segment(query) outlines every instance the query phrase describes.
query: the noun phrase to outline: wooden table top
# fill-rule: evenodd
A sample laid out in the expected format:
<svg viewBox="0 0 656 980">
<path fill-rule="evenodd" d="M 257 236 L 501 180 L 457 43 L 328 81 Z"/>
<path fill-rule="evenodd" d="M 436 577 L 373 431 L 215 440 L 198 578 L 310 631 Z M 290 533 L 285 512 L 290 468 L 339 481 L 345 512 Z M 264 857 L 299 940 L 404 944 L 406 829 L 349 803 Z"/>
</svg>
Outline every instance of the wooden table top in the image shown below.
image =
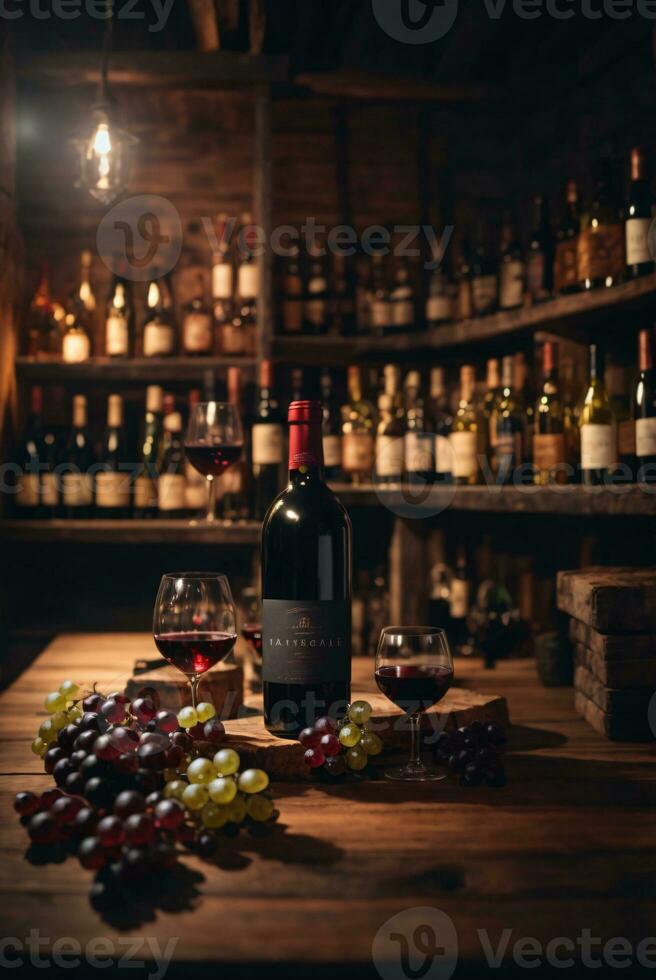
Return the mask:
<svg viewBox="0 0 656 980">
<path fill-rule="evenodd" d="M 0 881 L 3 935 L 24 938 L 35 928 L 52 943 L 60 937 L 75 937 L 84 949 L 95 937 L 105 937 L 120 950 L 129 937 L 149 937 L 163 947 L 175 938 L 174 962 L 202 975 L 208 964 L 231 964 L 227 976 L 249 976 L 248 969 L 267 964 L 267 976 L 289 974 L 289 964 L 312 966 L 315 974 L 378 976 L 372 962 L 372 941 L 387 919 L 402 911 L 430 906 L 448 915 L 456 927 L 460 972 L 485 962 L 479 930 L 486 929 L 493 949 L 502 941 L 503 930 L 513 930 L 506 954 L 512 964 L 513 943 L 526 936 L 544 943 L 562 936 L 575 942 L 585 928 L 604 940 L 623 936 L 636 946 L 645 937 L 656 936 L 654 804 L 656 800 L 656 750 L 651 746 L 609 743 L 574 714 L 572 689 L 542 689 L 532 661 L 509 662 L 488 673 L 478 663 L 456 662 L 456 676 L 462 685 L 507 696 L 513 727 L 508 763 L 509 785 L 503 789 L 462 789 L 454 780 L 414 787 L 382 781 L 335 786 L 274 784 L 273 790 L 281 815 L 279 832 L 267 838 L 226 839 L 216 866 L 187 855 L 183 860 L 193 880 L 173 898 L 183 908 L 161 909 L 124 929 L 105 920 L 88 903 L 92 876 L 71 857 L 65 865 L 34 866 L 24 859 L 27 837 L 11 807 L 14 793 L 24 788 L 39 792 L 52 784 L 29 747 L 43 714 L 43 697 L 68 676 L 85 685 L 97 680 L 101 690 L 124 686 L 136 657 L 155 653 L 151 638 L 141 634 L 59 636 L 0 699 L 0 794 L 3 809 Z M 374 690 L 371 659 L 354 663 L 355 690 Z"/>
</svg>

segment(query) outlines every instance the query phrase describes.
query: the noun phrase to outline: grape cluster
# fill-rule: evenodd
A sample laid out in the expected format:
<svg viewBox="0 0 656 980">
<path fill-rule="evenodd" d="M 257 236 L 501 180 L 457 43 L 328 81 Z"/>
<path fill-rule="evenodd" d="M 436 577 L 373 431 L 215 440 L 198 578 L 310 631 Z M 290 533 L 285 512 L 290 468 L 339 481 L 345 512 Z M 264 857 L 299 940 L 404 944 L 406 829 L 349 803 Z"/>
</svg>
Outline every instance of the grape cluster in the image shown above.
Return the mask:
<svg viewBox="0 0 656 980">
<path fill-rule="evenodd" d="M 488 723 L 481 721 L 473 721 L 471 725 L 462 727 L 453 732 L 441 732 L 434 748 L 435 761 L 446 766 L 454 773 L 458 775 L 460 784 L 466 787 L 472 787 L 484 784 L 493 787 L 503 787 L 506 783 L 506 774 L 503 762 L 503 754 L 507 740 L 504 730 L 495 723 Z"/>
<path fill-rule="evenodd" d="M 319 769 L 330 777 L 339 778 L 348 771 L 361 772 L 368 768 L 370 758 L 380 754 L 383 747 L 380 737 L 366 727 L 372 712 L 371 704 L 363 700 L 354 701 L 348 708 L 345 716 L 339 723 L 327 716 L 318 719 L 313 726 L 302 729 L 298 739 L 306 749 L 304 757 L 306 764 L 313 769 Z"/>
<path fill-rule="evenodd" d="M 226 734 L 212 704 L 206 703 L 175 713 L 161 709 L 158 691 L 144 687 L 133 701 L 119 691 L 106 696 L 94 691 L 82 698 L 75 683 L 67 680 L 44 700 L 49 716 L 41 725 L 31 750 L 43 759 L 45 772 L 52 775 L 57 787 L 40 794 L 18 793 L 14 805 L 34 845 L 63 845 L 77 854 L 83 868 L 108 871 L 118 880 L 135 880 L 152 870 L 169 868 L 176 862 L 178 844 L 209 857 L 218 849 L 217 829 L 223 828 L 228 835 L 238 832 L 240 824 L 259 826 L 278 818 L 272 800 L 263 794 L 270 782 L 265 772 L 252 769 L 239 773 L 240 758 L 231 748 L 218 749 Z"/>
</svg>

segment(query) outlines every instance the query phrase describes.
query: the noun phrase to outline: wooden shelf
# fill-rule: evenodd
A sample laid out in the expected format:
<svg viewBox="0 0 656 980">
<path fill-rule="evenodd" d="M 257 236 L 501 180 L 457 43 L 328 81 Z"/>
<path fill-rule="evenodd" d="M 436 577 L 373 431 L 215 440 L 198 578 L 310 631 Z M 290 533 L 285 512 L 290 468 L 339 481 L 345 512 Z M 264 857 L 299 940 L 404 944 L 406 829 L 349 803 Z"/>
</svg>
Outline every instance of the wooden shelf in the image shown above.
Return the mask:
<svg viewBox="0 0 656 980">
<path fill-rule="evenodd" d="M 94 358 L 79 364 L 69 364 L 58 361 L 48 361 L 27 357 L 17 357 L 16 362 L 16 373 L 19 380 L 29 382 L 54 383 L 93 382 L 97 383 L 110 382 L 147 383 L 151 382 L 200 381 L 207 371 L 225 371 L 228 366 L 236 365 L 248 370 L 253 370 L 257 359 L 250 357 L 215 357 L 137 358 L 121 360 L 101 357 Z"/>
<path fill-rule="evenodd" d="M 201 522 L 192 523 L 186 520 L 100 520 L 0 520 L 0 541 L 11 542 L 60 542 L 82 544 L 150 545 L 155 544 L 214 544 L 244 546 L 256 546 L 260 544 L 261 524 L 257 521 L 246 521 L 227 524 L 219 522 L 212 526 Z"/>
</svg>

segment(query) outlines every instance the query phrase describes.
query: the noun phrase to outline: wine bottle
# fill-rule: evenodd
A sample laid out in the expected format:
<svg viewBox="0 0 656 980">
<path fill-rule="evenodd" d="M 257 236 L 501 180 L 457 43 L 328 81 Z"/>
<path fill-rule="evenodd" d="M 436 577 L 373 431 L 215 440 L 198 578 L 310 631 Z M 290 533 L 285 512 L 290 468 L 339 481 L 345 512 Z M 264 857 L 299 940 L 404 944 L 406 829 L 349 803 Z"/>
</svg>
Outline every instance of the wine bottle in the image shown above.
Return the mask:
<svg viewBox="0 0 656 980">
<path fill-rule="evenodd" d="M 221 512 L 224 519 L 232 521 L 243 520 L 248 516 L 248 448 L 245 448 L 238 461 L 218 477 L 219 481 L 218 495 L 220 499 Z M 242 372 L 240 367 L 229 367 L 227 380 L 228 402 L 234 405 L 240 418 L 243 418 L 242 401 Z"/>
<path fill-rule="evenodd" d="M 524 299 L 526 268 L 523 248 L 515 236 L 511 219 L 507 215 L 502 228 L 500 246 L 499 293 L 499 309 L 514 309 L 522 306 Z"/>
<path fill-rule="evenodd" d="M 60 351 L 61 342 L 49 285 L 49 275 L 48 266 L 44 262 L 38 285 L 30 304 L 27 316 L 26 331 L 27 336 L 25 352 L 30 356 L 45 359 L 55 358 Z"/>
<path fill-rule="evenodd" d="M 634 415 L 634 409 L 627 385 L 626 368 L 620 363 L 609 363 L 606 367 L 604 379 L 610 407 L 614 419 L 616 434 L 615 458 L 613 470 L 613 483 L 629 483 L 635 480 L 637 467 L 636 444 L 636 429 Z"/>
<path fill-rule="evenodd" d="M 514 355 L 513 381 L 514 391 L 517 402 L 521 426 L 523 463 L 520 483 L 534 483 L 533 475 L 533 442 L 535 423 L 536 390 L 532 383 L 532 378 L 527 359 L 524 353 L 520 351 Z"/>
<path fill-rule="evenodd" d="M 375 455 L 375 471 L 377 483 L 385 484 L 400 483 L 402 479 L 404 467 L 404 435 L 402 426 L 398 417 L 393 397 L 389 394 L 384 393 L 379 396 L 378 402 L 379 418 L 376 432 Z"/>
<path fill-rule="evenodd" d="M 129 516 L 131 501 L 131 479 L 129 468 L 126 464 L 126 455 L 124 425 L 124 410 L 123 399 L 120 395 L 112 394 L 108 399 L 107 427 L 104 435 L 101 458 L 102 467 L 96 472 L 95 489 L 95 505 L 98 516 L 105 518 L 123 518 Z"/>
<path fill-rule="evenodd" d="M 461 366 L 460 377 L 460 398 L 449 439 L 453 455 L 453 474 L 455 483 L 459 485 L 476 484 L 478 476 L 478 462 L 477 458 L 478 442 L 478 418 L 473 401 L 475 385 L 475 368 L 469 365 Z"/>
<path fill-rule="evenodd" d="M 351 524 L 346 511 L 324 482 L 321 433 L 322 413 L 319 401 L 293 402 L 289 410 L 289 485 L 271 506 L 264 522 L 262 536 L 262 588 L 263 690 L 266 727 L 276 735 L 293 738 L 323 714 L 342 715 L 350 698 L 351 634 Z"/>
<path fill-rule="evenodd" d="M 449 277 L 441 263 L 432 273 L 430 277 L 425 309 L 425 321 L 428 328 L 432 329 L 453 319 L 453 306 L 449 286 Z"/>
<path fill-rule="evenodd" d="M 135 517 L 143 519 L 156 517 L 158 513 L 158 476 L 162 458 L 163 408 L 164 393 L 160 386 L 149 386 L 146 391 L 146 408 L 141 447 L 140 471 L 135 481 L 134 490 L 134 509 Z"/>
<path fill-rule="evenodd" d="M 321 335 L 327 333 L 330 325 L 329 318 L 329 292 L 327 259 L 325 251 L 320 242 L 314 242 L 309 252 L 308 257 L 304 309 L 304 332 L 311 335 Z"/>
<path fill-rule="evenodd" d="M 246 213 L 242 217 L 242 227 L 239 237 L 239 263 L 237 273 L 237 315 L 232 323 L 241 333 L 241 352 L 254 357 L 256 350 L 257 320 L 257 298 L 259 294 L 259 267 L 256 254 L 257 248 L 257 229 L 250 214 Z"/>
<path fill-rule="evenodd" d="M 401 256 L 397 261 L 393 284 L 390 294 L 391 332 L 408 332 L 414 328 L 416 315 L 414 290 L 407 261 Z"/>
<path fill-rule="evenodd" d="M 384 257 L 377 253 L 372 256 L 371 263 L 371 281 L 369 303 L 369 327 L 372 333 L 380 336 L 390 333 L 392 328 L 390 295 L 386 283 L 386 270 Z"/>
<path fill-rule="evenodd" d="M 186 492 L 185 459 L 182 430 L 183 430 L 182 416 L 177 410 L 165 414 L 163 422 L 163 453 L 158 482 L 158 511 L 160 517 L 171 519 L 182 518 L 186 512 Z"/>
<path fill-rule="evenodd" d="M 289 253 L 284 262 L 282 276 L 282 330 L 284 334 L 297 335 L 301 333 L 303 326 L 303 283 L 301 271 L 298 245 L 294 244 L 290 246 Z"/>
<path fill-rule="evenodd" d="M 182 345 L 184 353 L 191 356 L 207 356 L 213 353 L 213 322 L 212 315 L 205 301 L 205 291 L 202 274 L 198 274 L 196 293 L 189 302 L 184 306 L 182 328 Z"/>
<path fill-rule="evenodd" d="M 327 481 L 335 481 L 339 479 L 341 474 L 342 444 L 341 439 L 341 428 L 338 404 L 334 395 L 333 381 L 330 369 L 324 368 L 321 373 L 320 381 L 322 401 L 322 440 L 325 474 Z"/>
<path fill-rule="evenodd" d="M 502 394 L 499 359 L 492 358 L 487 360 L 486 369 L 486 379 L 485 390 L 482 401 L 482 414 L 485 427 L 484 451 L 491 461 L 496 445 L 496 408 Z"/>
<path fill-rule="evenodd" d="M 85 519 L 93 514 L 93 496 L 94 486 L 92 470 L 96 460 L 91 438 L 88 431 L 87 400 L 84 395 L 76 395 L 73 399 L 72 426 L 63 454 L 61 473 L 61 490 L 63 515 L 68 518 Z"/>
<path fill-rule="evenodd" d="M 349 402 L 342 410 L 342 469 L 354 484 L 362 484 L 370 481 L 375 462 L 374 443 L 374 409 L 370 402 L 363 396 L 361 371 L 358 366 L 349 366 L 347 376 Z"/>
<path fill-rule="evenodd" d="M 222 252 L 214 256 L 212 271 L 212 295 L 213 311 L 216 346 L 225 355 L 240 355 L 244 353 L 244 333 L 238 319 L 235 315 L 234 302 L 234 269 L 228 255 Z"/>
<path fill-rule="evenodd" d="M 471 602 L 470 578 L 467 565 L 467 558 L 465 549 L 461 544 L 457 550 L 456 561 L 450 585 L 449 617 L 450 621 L 449 628 L 450 635 L 455 651 L 459 654 L 470 652 L 468 648 L 469 632 L 467 623 Z"/>
<path fill-rule="evenodd" d="M 471 294 L 472 316 L 482 316 L 492 313 L 497 308 L 498 292 L 498 273 L 497 264 L 493 258 L 488 255 L 482 236 L 481 235 L 475 247 L 471 263 Z"/>
<path fill-rule="evenodd" d="M 148 285 L 147 296 L 147 306 L 148 310 L 145 318 L 143 330 L 142 347 L 143 356 L 147 358 L 154 357 L 166 357 L 175 355 L 177 346 L 176 337 L 176 327 L 170 288 L 166 277 L 155 274 Z"/>
<path fill-rule="evenodd" d="M 452 483 L 453 459 L 452 450 L 449 441 L 449 437 L 452 430 L 453 420 L 448 404 L 444 374 L 444 369 L 440 367 L 434 367 L 431 371 L 430 392 L 431 414 L 435 436 L 434 447 L 435 473 L 435 482 L 442 483 Z"/>
<path fill-rule="evenodd" d="M 30 410 L 24 432 L 17 451 L 16 460 L 19 471 L 16 476 L 14 504 L 18 516 L 29 518 L 40 516 L 41 490 L 40 465 L 45 462 L 45 448 L 42 413 L 43 409 L 43 389 L 39 386 L 33 386 L 30 393 Z"/>
<path fill-rule="evenodd" d="M 62 359 L 64 363 L 83 363 L 91 357 L 91 345 L 89 336 L 84 328 L 83 322 L 77 318 L 72 308 L 65 316 L 65 330 L 62 340 Z"/>
<path fill-rule="evenodd" d="M 405 380 L 405 414 L 404 459 L 405 478 L 409 484 L 427 485 L 433 482 L 435 470 L 434 447 L 434 436 L 430 428 L 430 422 L 421 391 L 421 377 L 418 371 L 410 371 Z"/>
<path fill-rule="evenodd" d="M 554 265 L 554 291 L 558 294 L 568 294 L 580 291 L 578 268 L 578 239 L 580 228 L 580 221 L 577 183 L 573 180 L 569 180 L 566 187 L 565 216 L 556 234 L 556 245 Z"/>
<path fill-rule="evenodd" d="M 185 506 L 189 516 L 195 518 L 205 517 L 207 512 L 208 492 L 208 482 L 205 476 L 194 467 L 186 457 L 185 464 L 185 477 L 186 481 L 185 498 Z M 188 416 L 190 419 L 196 408 L 201 401 L 201 391 L 197 389 L 190 389 L 188 399 Z M 212 382 L 208 383 L 205 401 L 214 401 L 214 391 L 213 372 L 212 377 Z"/>
<path fill-rule="evenodd" d="M 656 484 L 656 370 L 654 362 L 654 336 L 653 329 L 645 329 L 639 333 L 639 376 L 635 396 L 635 419 L 637 466 L 637 481 L 642 484 Z"/>
<path fill-rule="evenodd" d="M 548 201 L 545 195 L 537 195 L 534 202 L 534 228 L 531 234 L 528 249 L 527 272 L 527 287 L 532 303 L 541 303 L 551 298 L 553 294 L 554 254 L 554 244 L 550 226 Z"/>
<path fill-rule="evenodd" d="M 583 289 L 590 290 L 602 287 L 610 287 L 619 281 L 624 271 L 624 232 L 620 219 L 620 209 L 615 198 L 610 163 L 607 159 L 601 166 L 592 201 L 588 210 L 582 217 L 577 246 L 577 258 L 579 282 Z"/>
<path fill-rule="evenodd" d="M 585 395 L 579 421 L 581 445 L 581 454 L 580 465 L 582 482 L 587 485 L 601 485 L 607 482 L 616 459 L 614 421 L 604 382 L 604 357 L 600 348 L 593 344 L 590 348 L 590 376 L 589 385 Z"/>
<path fill-rule="evenodd" d="M 523 427 L 520 407 L 514 385 L 515 364 L 513 354 L 502 358 L 502 371 L 501 394 L 493 412 L 493 422 L 495 430 L 495 441 L 493 453 L 493 470 L 497 483 L 504 484 L 512 482 L 515 471 L 523 463 Z"/>
<path fill-rule="evenodd" d="M 129 357 L 132 351 L 132 322 L 133 312 L 130 288 L 128 282 L 118 271 L 113 278 L 108 303 L 105 324 L 105 351 L 108 357 Z"/>
<path fill-rule="evenodd" d="M 251 431 L 254 510 L 256 519 L 263 520 L 274 498 L 278 496 L 281 489 L 281 468 L 283 463 L 284 437 L 280 407 L 274 392 L 273 364 L 270 360 L 261 361 L 259 381 L 259 395 Z"/>
<path fill-rule="evenodd" d="M 568 482 L 565 445 L 563 404 L 558 375 L 558 345 L 549 341 L 544 344 L 542 353 L 543 359 L 543 385 L 536 404 L 535 413 L 533 448 L 534 464 L 534 482 L 539 485 L 544 485 Z"/>
<path fill-rule="evenodd" d="M 472 288 L 472 255 L 469 240 L 465 238 L 461 241 L 457 263 L 457 288 L 456 319 L 461 320 L 470 319 L 473 313 Z"/>
<path fill-rule="evenodd" d="M 630 157 L 631 181 L 625 213 L 626 270 L 628 275 L 634 278 L 651 273 L 654 269 L 654 259 L 650 249 L 649 234 L 652 220 L 653 197 L 647 175 L 644 151 L 637 147 L 632 149 Z"/>
<path fill-rule="evenodd" d="M 331 314 L 331 332 L 343 336 L 353 336 L 356 332 L 356 316 L 355 285 L 351 260 L 342 254 L 338 252 L 334 255 L 333 264 Z"/>
</svg>

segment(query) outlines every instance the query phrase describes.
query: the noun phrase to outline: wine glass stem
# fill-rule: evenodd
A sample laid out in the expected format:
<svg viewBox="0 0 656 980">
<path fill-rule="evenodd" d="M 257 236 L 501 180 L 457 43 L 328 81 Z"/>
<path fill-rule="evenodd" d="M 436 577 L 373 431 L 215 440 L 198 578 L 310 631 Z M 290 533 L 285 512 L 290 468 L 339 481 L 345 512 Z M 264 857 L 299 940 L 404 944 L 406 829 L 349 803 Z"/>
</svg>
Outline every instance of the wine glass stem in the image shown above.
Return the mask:
<svg viewBox="0 0 656 980">
<path fill-rule="evenodd" d="M 191 690 L 192 707 L 195 709 L 197 708 L 198 700 L 198 687 L 200 679 L 200 675 L 193 675 L 190 680 Z"/>
<path fill-rule="evenodd" d="M 410 716 L 411 734 L 411 753 L 409 763 L 411 767 L 421 767 L 420 748 L 420 714 L 417 712 Z"/>
<path fill-rule="evenodd" d="M 207 523 L 212 523 L 215 521 L 216 503 L 216 478 L 212 476 L 208 476 L 208 501 L 207 518 L 206 516 Z"/>
</svg>

